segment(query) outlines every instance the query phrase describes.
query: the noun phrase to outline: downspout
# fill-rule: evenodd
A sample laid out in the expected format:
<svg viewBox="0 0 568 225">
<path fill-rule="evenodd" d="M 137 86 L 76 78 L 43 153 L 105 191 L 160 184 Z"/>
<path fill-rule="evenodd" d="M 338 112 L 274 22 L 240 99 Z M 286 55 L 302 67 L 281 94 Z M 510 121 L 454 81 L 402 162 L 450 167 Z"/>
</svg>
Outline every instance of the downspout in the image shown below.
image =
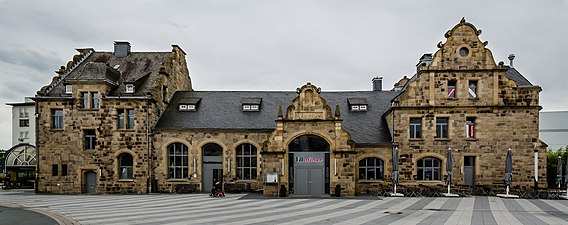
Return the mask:
<svg viewBox="0 0 568 225">
<path fill-rule="evenodd" d="M 394 136 L 395 126 L 395 110 L 393 107 L 392 112 L 393 113 L 392 120 L 392 129 L 391 133 L 392 137 L 391 136 L 391 141 L 394 147 L 394 140 L 395 142 L 394 138 L 395 134 Z"/>
<path fill-rule="evenodd" d="M 34 193 L 39 193 L 39 163 L 40 159 L 39 154 L 39 147 L 38 143 L 39 137 L 39 122 L 39 115 L 37 98 L 36 97 L 35 106 L 35 111 L 34 115 L 35 125 L 35 143 L 36 163 L 36 169 L 35 178 Z"/>
<path fill-rule="evenodd" d="M 392 125 L 391 140 L 392 146 L 391 156 L 395 156 L 394 155 L 395 148 L 397 147 L 395 144 L 395 133 L 394 135 L 395 129 L 395 110 L 392 103 L 394 102 L 391 102 L 392 116 Z M 396 184 L 395 186 L 394 192 L 396 195 Z M 391 169 L 392 170 L 393 170 L 394 166 L 393 164 Z M 391 162 L 394 162 L 394 157 L 393 158 Z M 392 171 L 391 171 L 391 173 L 395 173 Z M 393 179 L 391 175 L 391 180 Z"/>
<path fill-rule="evenodd" d="M 146 193 L 150 193 L 152 190 L 150 189 L 152 173 L 151 170 L 151 157 L 150 153 L 149 136 L 149 114 L 148 105 L 150 104 L 147 104 L 145 109 L 146 115 L 146 143 L 148 160 L 147 161 L 147 180 Z"/>
</svg>

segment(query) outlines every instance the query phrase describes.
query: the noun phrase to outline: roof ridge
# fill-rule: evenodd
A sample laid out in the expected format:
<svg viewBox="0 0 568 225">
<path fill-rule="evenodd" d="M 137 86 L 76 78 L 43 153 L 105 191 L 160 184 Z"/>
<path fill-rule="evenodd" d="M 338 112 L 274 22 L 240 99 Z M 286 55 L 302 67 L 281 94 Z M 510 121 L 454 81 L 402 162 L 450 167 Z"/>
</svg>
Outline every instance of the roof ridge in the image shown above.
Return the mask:
<svg viewBox="0 0 568 225">
<path fill-rule="evenodd" d="M 72 65 L 71 69 L 67 70 L 65 74 L 59 78 L 55 84 L 50 85 L 50 87 L 45 91 L 45 95 L 49 94 L 54 88 L 54 87 L 58 85 L 72 72 L 87 58 L 94 52 L 96 51 L 92 50 L 88 52 L 87 53 L 87 54 Z"/>
</svg>

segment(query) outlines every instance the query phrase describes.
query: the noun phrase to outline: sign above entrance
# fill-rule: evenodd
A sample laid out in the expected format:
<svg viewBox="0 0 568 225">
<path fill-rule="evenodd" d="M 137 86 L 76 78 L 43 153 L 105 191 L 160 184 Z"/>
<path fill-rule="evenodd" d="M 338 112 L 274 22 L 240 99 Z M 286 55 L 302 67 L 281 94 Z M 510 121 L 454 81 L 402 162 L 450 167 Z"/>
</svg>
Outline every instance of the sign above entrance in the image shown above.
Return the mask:
<svg viewBox="0 0 568 225">
<path fill-rule="evenodd" d="M 324 158 L 325 154 L 321 153 L 303 152 L 297 152 L 295 153 L 294 154 L 294 164 L 297 166 L 301 165 L 304 166 L 311 166 L 309 165 L 318 166 L 323 166 L 325 162 Z"/>
</svg>

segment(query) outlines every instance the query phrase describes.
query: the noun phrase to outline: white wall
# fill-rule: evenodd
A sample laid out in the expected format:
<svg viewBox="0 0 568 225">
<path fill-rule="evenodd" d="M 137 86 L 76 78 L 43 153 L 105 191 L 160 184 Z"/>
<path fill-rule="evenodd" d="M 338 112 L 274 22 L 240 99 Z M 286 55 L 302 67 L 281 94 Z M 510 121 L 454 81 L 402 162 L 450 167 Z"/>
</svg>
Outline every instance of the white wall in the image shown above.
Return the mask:
<svg viewBox="0 0 568 225">
<path fill-rule="evenodd" d="M 547 144 L 549 149 L 556 150 L 568 146 L 568 111 L 551 111 L 547 112 L 541 112 L 540 115 L 539 129 L 540 139 Z"/>
<path fill-rule="evenodd" d="M 26 98 L 26 103 L 30 104 L 24 104 L 12 103 L 12 120 L 12 146 L 22 143 L 28 143 L 35 146 L 35 106 L 31 99 Z M 20 120 L 28 120 L 28 127 L 20 127 Z M 26 135 L 25 131 L 27 133 L 27 137 Z"/>
</svg>

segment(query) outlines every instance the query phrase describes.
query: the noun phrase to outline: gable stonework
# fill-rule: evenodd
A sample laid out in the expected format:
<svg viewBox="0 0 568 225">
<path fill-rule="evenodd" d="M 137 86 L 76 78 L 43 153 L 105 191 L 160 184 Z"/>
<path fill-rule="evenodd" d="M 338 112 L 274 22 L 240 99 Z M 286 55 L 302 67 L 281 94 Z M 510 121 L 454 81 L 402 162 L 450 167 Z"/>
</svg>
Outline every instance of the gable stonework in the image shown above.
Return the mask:
<svg viewBox="0 0 568 225">
<path fill-rule="evenodd" d="M 446 34 L 447 41 L 438 45 L 439 49 L 434 55 L 432 63 L 428 66 L 418 66 L 418 72 L 407 84 L 401 95 L 393 100 L 393 106 L 386 117 L 393 132 L 393 139 L 400 151 L 400 171 L 401 183 L 405 185 L 431 184 L 443 184 L 442 180 L 435 182 L 418 180 L 417 161 L 425 157 L 434 157 L 442 161 L 441 171 L 445 171 L 445 154 L 448 148 L 454 149 L 453 183 L 463 184 L 465 180 L 463 169 L 465 157 L 475 157 L 475 184 L 494 186 L 499 186 L 504 175 L 505 156 L 508 148 L 513 149 L 514 186 L 520 189 L 530 189 L 533 185 L 534 171 L 528 165 L 533 165 L 535 145 L 539 153 L 539 176 L 542 181 L 546 176 L 546 150 L 538 138 L 539 109 L 538 95 L 542 88 L 535 86 L 520 86 L 514 81 L 508 78 L 506 72 L 512 68 L 494 62 L 490 50 L 486 48 L 487 42 L 482 42 L 478 36 L 482 32 L 463 20 Z M 449 138 L 436 138 L 436 118 L 448 118 Z M 410 138 L 409 121 L 413 118 L 421 118 L 422 134 L 419 138 Z M 466 128 L 467 118 L 475 118 L 475 138 L 466 137 L 467 132 Z M 473 83 L 477 85 L 475 98 L 469 94 L 469 86 Z M 455 83 L 455 97 L 449 97 L 450 81 Z M 463 51 L 468 53 L 462 56 L 459 50 L 463 48 L 468 49 Z M 539 186 L 546 187 L 546 182 L 540 182 Z"/>
</svg>

